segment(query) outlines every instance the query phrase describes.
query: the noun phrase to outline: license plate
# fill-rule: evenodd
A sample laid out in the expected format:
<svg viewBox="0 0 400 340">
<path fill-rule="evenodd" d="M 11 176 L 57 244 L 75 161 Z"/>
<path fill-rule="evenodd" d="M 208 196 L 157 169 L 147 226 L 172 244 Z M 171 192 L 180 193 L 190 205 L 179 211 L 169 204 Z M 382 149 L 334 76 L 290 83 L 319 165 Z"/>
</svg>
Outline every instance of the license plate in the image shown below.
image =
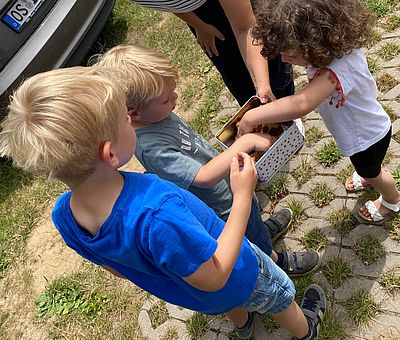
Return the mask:
<svg viewBox="0 0 400 340">
<path fill-rule="evenodd" d="M 40 5 L 44 3 L 45 0 L 17 0 L 12 6 L 2 17 L 2 21 L 15 31 L 20 32 L 25 24 L 29 22 L 36 12 Z"/>
</svg>

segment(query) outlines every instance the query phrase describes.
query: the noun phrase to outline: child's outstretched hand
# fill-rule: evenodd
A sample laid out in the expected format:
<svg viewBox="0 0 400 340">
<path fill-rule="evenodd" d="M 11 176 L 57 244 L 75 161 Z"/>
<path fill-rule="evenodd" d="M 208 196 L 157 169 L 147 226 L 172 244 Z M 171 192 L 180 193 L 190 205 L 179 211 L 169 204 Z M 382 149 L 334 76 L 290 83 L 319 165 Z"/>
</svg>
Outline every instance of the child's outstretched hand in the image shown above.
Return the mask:
<svg viewBox="0 0 400 340">
<path fill-rule="evenodd" d="M 247 116 L 253 110 L 249 110 L 241 119 L 238 128 L 238 132 L 237 132 L 239 137 L 245 134 L 249 133 L 253 131 L 254 127 L 253 125 L 249 124 L 246 118 L 246 114 Z"/>
<path fill-rule="evenodd" d="M 254 192 L 257 181 L 257 173 L 253 159 L 247 154 L 243 152 L 239 152 L 237 156 L 232 159 L 230 166 L 230 183 L 232 192 L 234 196 L 244 196 L 244 200 L 245 199 L 251 198 Z"/>
</svg>

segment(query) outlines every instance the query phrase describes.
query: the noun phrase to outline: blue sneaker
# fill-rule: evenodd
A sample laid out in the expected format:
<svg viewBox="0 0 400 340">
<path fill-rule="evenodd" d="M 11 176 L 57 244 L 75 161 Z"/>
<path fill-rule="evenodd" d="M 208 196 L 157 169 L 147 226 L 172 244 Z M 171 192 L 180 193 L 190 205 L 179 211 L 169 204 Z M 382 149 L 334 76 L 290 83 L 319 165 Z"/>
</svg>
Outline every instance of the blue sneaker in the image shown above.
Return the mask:
<svg viewBox="0 0 400 340">
<path fill-rule="evenodd" d="M 300 340 L 317 340 L 319 336 L 321 326 L 326 309 L 326 298 L 324 293 L 321 287 L 315 284 L 311 284 L 305 289 L 303 299 L 300 306 L 306 318 L 309 325 L 309 333 L 304 337 Z"/>
<path fill-rule="evenodd" d="M 280 238 L 285 234 L 286 234 L 290 227 L 292 221 L 293 213 L 291 209 L 287 208 L 284 208 L 273 214 L 270 218 L 263 221 L 266 225 L 269 231 L 271 239 L 273 244 Z"/>
<path fill-rule="evenodd" d="M 240 328 L 235 326 L 235 331 L 237 336 L 241 339 L 248 339 L 252 338 L 254 330 L 254 313 L 252 312 L 248 312 L 248 319 L 243 327 Z"/>
</svg>

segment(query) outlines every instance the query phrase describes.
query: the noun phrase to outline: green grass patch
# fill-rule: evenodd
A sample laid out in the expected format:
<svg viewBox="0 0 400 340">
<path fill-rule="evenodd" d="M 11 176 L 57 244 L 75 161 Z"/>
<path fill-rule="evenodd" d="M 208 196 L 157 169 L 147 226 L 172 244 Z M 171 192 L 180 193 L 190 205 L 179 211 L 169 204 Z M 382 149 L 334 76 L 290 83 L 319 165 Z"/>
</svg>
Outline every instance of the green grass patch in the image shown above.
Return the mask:
<svg viewBox="0 0 400 340">
<path fill-rule="evenodd" d="M 56 339 L 99 339 L 103 340 L 114 339 L 133 339 L 144 340 L 137 323 L 138 314 L 146 295 L 143 291 L 130 284 L 122 284 L 121 279 L 115 278 L 97 266 L 87 263 L 80 272 L 64 276 L 50 282 L 46 288 L 36 299 L 37 321 L 43 329 L 47 329 L 49 338 Z"/>
<path fill-rule="evenodd" d="M 374 29 L 371 36 L 366 38 L 364 41 L 364 45 L 367 45 L 365 46 L 370 47 L 374 45 L 378 42 L 382 40 L 382 38 L 381 34 Z"/>
<path fill-rule="evenodd" d="M 221 117 L 219 117 L 219 118 L 215 120 L 215 123 L 218 128 L 222 127 L 225 123 L 227 123 L 232 116 L 229 114 L 226 115 Z"/>
<path fill-rule="evenodd" d="M 380 65 L 378 63 L 377 59 L 369 56 L 366 57 L 369 71 L 373 74 L 380 70 Z"/>
<path fill-rule="evenodd" d="M 395 180 L 396 186 L 400 188 L 400 164 L 395 170 L 393 174 L 393 176 Z"/>
<path fill-rule="evenodd" d="M 293 214 L 292 217 L 292 221 L 291 228 L 293 228 L 298 225 L 301 221 L 304 215 L 304 202 L 299 200 L 297 200 L 294 198 L 290 198 L 287 203 L 287 207 L 291 209 Z"/>
<path fill-rule="evenodd" d="M 322 267 L 322 271 L 324 275 L 328 281 L 334 288 L 338 287 L 343 284 L 344 281 L 348 279 L 352 276 L 352 270 L 346 262 L 340 255 L 331 259 L 326 265 Z"/>
<path fill-rule="evenodd" d="M 395 241 L 400 242 L 400 215 L 398 214 L 397 214 L 393 216 L 393 217 L 386 221 L 385 226 L 384 224 L 385 229 L 389 231 L 391 239 L 392 239 Z"/>
<path fill-rule="evenodd" d="M 306 233 L 301 237 L 300 241 L 307 250 L 312 250 L 319 251 L 323 249 L 326 245 L 328 242 L 327 236 L 323 234 L 320 230 L 316 228 L 316 229 L 310 231 Z"/>
<path fill-rule="evenodd" d="M 391 15 L 387 17 L 385 22 L 383 25 L 384 28 L 389 31 L 392 31 L 400 27 L 400 16 L 395 15 Z"/>
<path fill-rule="evenodd" d="M 333 165 L 338 162 L 341 157 L 340 151 L 339 150 L 335 141 L 334 142 L 333 140 L 329 142 L 324 144 L 324 146 L 320 148 L 317 152 L 317 158 L 320 164 L 321 164 L 326 167 L 329 167 Z"/>
<path fill-rule="evenodd" d="M 321 327 L 320 334 L 318 338 L 320 340 L 340 340 L 344 339 L 346 334 L 345 329 L 343 325 L 339 320 L 337 313 L 334 312 L 327 308 Z"/>
<path fill-rule="evenodd" d="M 377 52 L 377 53 L 380 57 L 386 61 L 393 59 L 395 57 L 400 54 L 400 46 L 394 42 L 388 42 L 380 48 Z"/>
<path fill-rule="evenodd" d="M 365 204 L 366 202 L 370 200 L 372 201 L 376 200 L 379 196 L 380 194 L 373 188 L 369 186 L 367 186 L 358 198 L 358 202 L 361 204 Z"/>
<path fill-rule="evenodd" d="M 353 165 L 351 164 L 341 170 L 336 174 L 336 178 L 344 185 L 346 184 L 347 178 L 351 176 L 355 170 Z"/>
<path fill-rule="evenodd" d="M 320 208 L 325 206 L 329 204 L 334 198 L 334 191 L 324 182 L 318 182 L 310 191 L 310 196 L 315 205 Z"/>
<path fill-rule="evenodd" d="M 302 157 L 301 160 L 300 164 L 291 172 L 292 177 L 294 178 L 299 186 L 303 185 L 305 183 L 315 175 L 316 171 L 315 172 L 315 167 L 309 162 L 308 158 Z"/>
<path fill-rule="evenodd" d="M 186 327 L 188 331 L 190 338 L 194 340 L 200 338 L 208 329 L 208 322 L 207 318 L 204 314 L 198 313 L 196 313 L 186 321 Z"/>
<path fill-rule="evenodd" d="M 169 315 L 168 310 L 167 310 L 165 301 L 158 300 L 152 307 L 151 307 L 148 314 L 153 328 L 157 328 L 169 319 Z"/>
<path fill-rule="evenodd" d="M 389 293 L 393 295 L 394 295 L 400 292 L 400 268 L 396 267 L 384 273 L 379 276 L 378 281 L 383 288 Z"/>
<path fill-rule="evenodd" d="M 355 245 L 353 249 L 356 254 L 365 265 L 369 265 L 380 260 L 385 253 L 385 249 L 384 248 L 376 237 L 370 234 L 368 234 L 360 239 Z"/>
<path fill-rule="evenodd" d="M 24 172 L 13 167 L 9 164 L 0 163 L 0 278 L 4 272 L 22 253 L 29 235 L 43 213 L 44 208 L 48 202 L 64 190 L 66 188 L 58 182 L 50 182 L 41 177 L 32 176 Z"/>
<path fill-rule="evenodd" d="M 274 320 L 270 314 L 265 313 L 263 314 L 259 314 L 259 318 L 266 331 L 269 333 L 271 333 L 279 329 L 280 327 L 278 323 Z"/>
<path fill-rule="evenodd" d="M 311 127 L 305 131 L 305 142 L 307 146 L 311 146 L 318 142 L 324 135 L 323 131 L 318 128 L 319 127 L 314 126 L 312 127 Z"/>
<path fill-rule="evenodd" d="M 378 311 L 378 307 L 370 293 L 364 290 L 358 290 L 352 295 L 350 299 L 345 302 L 346 309 L 353 320 L 357 326 L 362 326 L 367 325 L 370 320 L 376 315 Z"/>
<path fill-rule="evenodd" d="M 278 200 L 280 199 L 289 193 L 289 191 L 287 187 L 288 181 L 286 174 L 280 174 L 272 183 L 268 185 L 265 191 L 268 197 L 272 200 Z"/>
<path fill-rule="evenodd" d="M 366 6 L 366 7 L 372 11 L 376 14 L 378 18 L 380 18 L 384 16 L 388 13 L 392 6 L 396 5 L 397 4 L 397 0 L 363 0 L 363 2 Z"/>
<path fill-rule="evenodd" d="M 357 225 L 357 221 L 349 209 L 344 206 L 343 207 L 330 213 L 327 218 L 328 220 L 341 236 L 347 236 L 352 229 Z"/>
</svg>

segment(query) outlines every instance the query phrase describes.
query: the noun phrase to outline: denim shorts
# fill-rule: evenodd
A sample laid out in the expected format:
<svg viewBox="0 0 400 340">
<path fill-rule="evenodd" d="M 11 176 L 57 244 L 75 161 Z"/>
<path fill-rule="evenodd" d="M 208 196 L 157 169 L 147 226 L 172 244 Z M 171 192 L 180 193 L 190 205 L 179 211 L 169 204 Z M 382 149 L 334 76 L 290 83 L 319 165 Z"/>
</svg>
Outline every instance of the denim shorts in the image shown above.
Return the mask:
<svg viewBox="0 0 400 340">
<path fill-rule="evenodd" d="M 255 245 L 251 244 L 255 252 L 259 268 L 259 273 L 253 293 L 247 301 L 239 307 L 251 312 L 254 311 L 260 313 L 278 313 L 287 309 L 294 299 L 295 293 L 295 288 L 292 281 L 283 270 L 276 265 L 271 258 L 264 253 Z"/>
</svg>

